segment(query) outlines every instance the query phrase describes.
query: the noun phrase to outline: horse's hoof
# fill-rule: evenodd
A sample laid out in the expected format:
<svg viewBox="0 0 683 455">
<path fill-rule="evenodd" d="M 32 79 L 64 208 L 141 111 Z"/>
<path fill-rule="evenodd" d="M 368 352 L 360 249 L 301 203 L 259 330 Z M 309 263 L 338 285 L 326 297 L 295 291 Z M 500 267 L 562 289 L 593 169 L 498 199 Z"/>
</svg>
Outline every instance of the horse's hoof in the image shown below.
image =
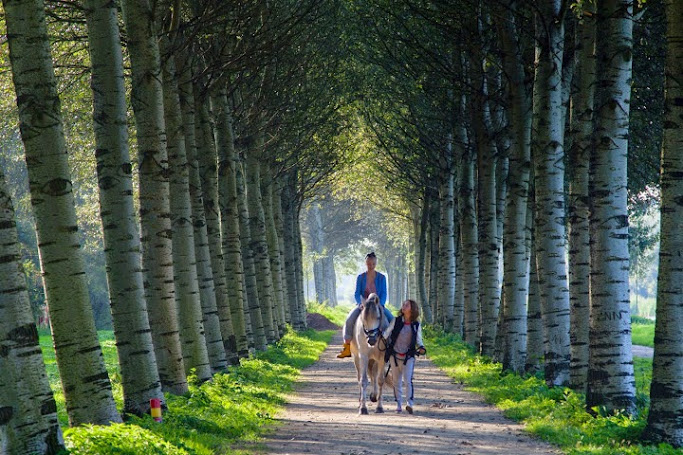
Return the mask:
<svg viewBox="0 0 683 455">
<path fill-rule="evenodd" d="M 376 414 L 377 413 L 379 414 L 384 413 L 384 411 L 382 407 L 378 407 L 376 410 Z"/>
<path fill-rule="evenodd" d="M 374 403 L 377 402 L 377 396 L 373 393 L 371 393 L 369 399 L 370 397 L 370 401 Z"/>
<path fill-rule="evenodd" d="M 368 415 L 368 411 L 367 408 L 361 408 L 359 412 L 360 415 Z"/>
</svg>

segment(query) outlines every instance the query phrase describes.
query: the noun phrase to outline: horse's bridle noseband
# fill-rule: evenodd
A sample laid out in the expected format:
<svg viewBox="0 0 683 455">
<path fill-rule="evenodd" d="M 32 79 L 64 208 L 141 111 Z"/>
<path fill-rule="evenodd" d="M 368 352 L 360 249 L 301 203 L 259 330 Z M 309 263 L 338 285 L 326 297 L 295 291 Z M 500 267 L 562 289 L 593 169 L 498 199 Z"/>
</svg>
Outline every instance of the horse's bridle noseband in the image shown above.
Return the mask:
<svg viewBox="0 0 683 455">
<path fill-rule="evenodd" d="M 377 306 L 378 306 L 380 315 L 379 320 L 379 325 L 375 329 L 367 330 L 363 322 L 362 327 L 367 339 L 368 344 L 371 338 L 376 338 L 377 340 L 381 338 L 381 329 L 384 316 L 384 312 L 379 304 L 379 302 L 375 301 Z"/>
</svg>

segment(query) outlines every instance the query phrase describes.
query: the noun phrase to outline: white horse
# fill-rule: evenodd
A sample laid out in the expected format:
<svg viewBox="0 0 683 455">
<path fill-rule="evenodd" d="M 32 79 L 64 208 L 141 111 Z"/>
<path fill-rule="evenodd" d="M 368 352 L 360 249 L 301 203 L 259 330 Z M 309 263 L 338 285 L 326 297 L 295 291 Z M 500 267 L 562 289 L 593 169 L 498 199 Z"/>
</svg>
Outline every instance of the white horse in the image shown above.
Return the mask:
<svg viewBox="0 0 683 455">
<path fill-rule="evenodd" d="M 382 332 L 389 325 L 376 293 L 372 293 L 361 304 L 361 312 L 355 324 L 353 336 L 351 343 L 351 351 L 357 372 L 357 376 L 360 388 L 359 409 L 359 414 L 368 414 L 366 403 L 366 391 L 369 375 L 373 390 L 370 396 L 370 400 L 377 403 L 376 413 L 384 413 L 382 405 L 382 387 L 384 383 L 384 351 L 386 345 L 382 338 Z"/>
</svg>

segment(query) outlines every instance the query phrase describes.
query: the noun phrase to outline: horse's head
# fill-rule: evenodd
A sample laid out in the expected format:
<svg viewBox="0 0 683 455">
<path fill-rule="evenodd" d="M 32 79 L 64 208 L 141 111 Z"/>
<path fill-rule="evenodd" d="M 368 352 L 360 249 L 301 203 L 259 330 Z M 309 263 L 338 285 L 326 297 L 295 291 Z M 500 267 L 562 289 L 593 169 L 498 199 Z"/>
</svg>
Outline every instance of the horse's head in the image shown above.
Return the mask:
<svg viewBox="0 0 683 455">
<path fill-rule="evenodd" d="M 383 313 L 383 310 L 380 304 L 378 295 L 372 292 L 362 304 L 361 319 L 363 329 L 369 346 L 374 346 L 381 334 L 381 329 Z"/>
</svg>

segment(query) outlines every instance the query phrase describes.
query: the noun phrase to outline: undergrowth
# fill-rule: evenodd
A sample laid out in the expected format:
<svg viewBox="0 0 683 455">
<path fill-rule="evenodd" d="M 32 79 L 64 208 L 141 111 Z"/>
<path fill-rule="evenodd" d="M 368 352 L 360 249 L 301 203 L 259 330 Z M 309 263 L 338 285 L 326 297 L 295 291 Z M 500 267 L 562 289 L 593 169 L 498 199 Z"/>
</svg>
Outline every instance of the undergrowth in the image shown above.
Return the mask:
<svg viewBox="0 0 683 455">
<path fill-rule="evenodd" d="M 162 423 L 158 423 L 148 416 L 143 418 L 131 417 L 126 423 L 107 426 L 82 426 L 65 430 L 66 445 L 73 455 L 136 454 L 207 455 L 236 453 L 233 447 L 237 442 L 254 440 L 265 431 L 264 426 L 273 422 L 273 418 L 285 402 L 285 394 L 290 391 L 302 368 L 315 362 L 330 340 L 334 331 L 317 332 L 309 330 L 298 333 L 290 330 L 278 343 L 248 359 L 242 359 L 239 366 L 232 367 L 225 373 L 215 374 L 211 381 L 199 385 L 191 383 L 189 395 L 183 396 L 165 395 L 168 408 L 164 413 Z M 50 375 L 51 381 L 57 381 L 53 386 L 58 388 L 58 377 L 55 370 Z M 60 416 L 64 415 L 62 398 L 59 411 Z M 50 361 L 50 348 L 47 348 L 47 360 Z M 104 342 L 110 334 L 103 333 Z"/>
<path fill-rule="evenodd" d="M 428 329 L 424 333 L 430 353 L 430 359 L 456 381 L 464 383 L 468 389 L 482 395 L 486 401 L 499 407 L 507 417 L 523 422 L 529 432 L 560 447 L 566 454 L 619 455 L 652 454 L 671 455 L 683 455 L 683 450 L 677 450 L 666 444 L 655 446 L 643 445 L 640 439 L 647 420 L 648 396 L 652 371 L 652 363 L 650 359 L 635 358 L 638 414 L 632 417 L 621 412 L 615 415 L 594 417 L 586 412 L 585 396 L 566 388 L 549 388 L 540 375 L 523 377 L 502 371 L 501 365 L 474 354 L 473 350 L 453 335 Z"/>
</svg>

